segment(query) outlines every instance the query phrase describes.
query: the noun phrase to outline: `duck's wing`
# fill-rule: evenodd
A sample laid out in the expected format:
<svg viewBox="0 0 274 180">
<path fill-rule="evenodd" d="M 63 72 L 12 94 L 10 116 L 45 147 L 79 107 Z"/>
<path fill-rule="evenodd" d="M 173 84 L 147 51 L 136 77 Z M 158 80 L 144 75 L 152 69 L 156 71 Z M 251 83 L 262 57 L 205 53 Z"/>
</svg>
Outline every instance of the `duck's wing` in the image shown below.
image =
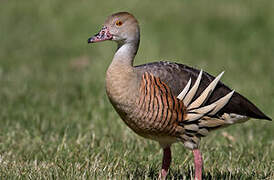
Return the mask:
<svg viewBox="0 0 274 180">
<path fill-rule="evenodd" d="M 134 67 L 140 79 L 145 72 L 150 73 L 159 78 L 168 85 L 171 91 L 174 96 L 178 96 L 185 88 L 189 84 L 189 89 L 191 89 L 196 81 L 201 71 L 197 69 L 181 64 L 162 61 L 161 62 L 157 62 L 140 65 Z M 220 109 L 214 116 L 219 117 L 223 116 L 225 113 L 229 114 L 233 114 L 243 116 L 260 119 L 272 120 L 267 116 L 252 103 L 247 99 L 235 91 L 225 106 Z M 233 91 L 221 82 L 219 81 L 214 89 L 209 96 L 205 102 L 204 106 L 209 105 L 219 100 L 227 95 Z M 192 99 L 187 103 L 192 104 L 196 100 L 215 78 L 215 77 L 205 72 L 202 72 L 200 82 L 197 90 Z"/>
</svg>

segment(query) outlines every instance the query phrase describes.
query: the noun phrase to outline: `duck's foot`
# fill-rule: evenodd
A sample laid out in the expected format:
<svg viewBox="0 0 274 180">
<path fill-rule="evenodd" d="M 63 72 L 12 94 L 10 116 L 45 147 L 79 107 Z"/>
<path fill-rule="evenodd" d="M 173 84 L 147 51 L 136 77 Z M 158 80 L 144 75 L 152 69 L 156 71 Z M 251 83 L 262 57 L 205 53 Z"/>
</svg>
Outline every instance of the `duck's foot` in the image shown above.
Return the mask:
<svg viewBox="0 0 274 180">
<path fill-rule="evenodd" d="M 194 149 L 193 152 L 194 158 L 195 174 L 195 180 L 202 180 L 202 175 L 203 161 L 201 153 L 199 149 Z"/>
<path fill-rule="evenodd" d="M 171 158 L 171 151 L 170 147 L 167 147 L 163 149 L 163 154 L 162 167 L 161 171 L 160 171 L 158 179 L 162 179 L 160 180 L 166 179 L 166 177 L 168 172 L 169 166 L 170 168 Z"/>
</svg>

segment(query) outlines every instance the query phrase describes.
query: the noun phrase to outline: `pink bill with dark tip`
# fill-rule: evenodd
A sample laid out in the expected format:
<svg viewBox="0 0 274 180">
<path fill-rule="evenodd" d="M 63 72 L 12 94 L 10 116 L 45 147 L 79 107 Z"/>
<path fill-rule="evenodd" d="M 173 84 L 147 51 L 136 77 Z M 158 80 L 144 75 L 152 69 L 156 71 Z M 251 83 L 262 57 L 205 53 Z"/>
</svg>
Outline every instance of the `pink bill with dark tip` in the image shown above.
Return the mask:
<svg viewBox="0 0 274 180">
<path fill-rule="evenodd" d="M 105 25 L 100 31 L 100 32 L 92 37 L 91 36 L 88 40 L 88 43 L 94 43 L 103 41 L 107 40 L 111 40 L 113 36 L 111 35 L 107 27 Z"/>
</svg>

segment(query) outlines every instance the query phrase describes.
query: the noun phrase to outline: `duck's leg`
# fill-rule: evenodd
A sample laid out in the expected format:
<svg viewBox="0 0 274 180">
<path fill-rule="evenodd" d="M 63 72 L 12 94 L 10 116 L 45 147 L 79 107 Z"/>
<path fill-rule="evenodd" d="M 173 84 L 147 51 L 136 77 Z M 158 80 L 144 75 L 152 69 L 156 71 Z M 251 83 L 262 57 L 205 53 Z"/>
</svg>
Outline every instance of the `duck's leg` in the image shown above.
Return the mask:
<svg viewBox="0 0 274 180">
<path fill-rule="evenodd" d="M 193 152 L 194 158 L 195 174 L 195 180 L 202 180 L 202 175 L 203 161 L 201 153 L 199 149 L 194 149 Z"/>
<path fill-rule="evenodd" d="M 163 149 L 163 151 L 162 167 L 161 171 L 159 175 L 159 179 L 165 179 L 167 175 L 169 167 L 170 167 L 171 159 L 172 159 L 171 155 L 171 151 L 170 146 Z"/>
</svg>

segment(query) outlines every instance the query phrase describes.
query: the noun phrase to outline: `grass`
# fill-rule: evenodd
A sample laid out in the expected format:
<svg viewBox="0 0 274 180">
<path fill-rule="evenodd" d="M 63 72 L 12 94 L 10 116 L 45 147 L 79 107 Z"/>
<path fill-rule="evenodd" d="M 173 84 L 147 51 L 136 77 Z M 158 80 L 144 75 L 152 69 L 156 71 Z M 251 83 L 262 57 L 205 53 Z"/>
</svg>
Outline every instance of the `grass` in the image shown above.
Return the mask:
<svg viewBox="0 0 274 180">
<path fill-rule="evenodd" d="M 18 0 L 1 2 L 0 11 L 0 140 L 0 179 L 156 179 L 160 168 L 162 152 L 156 143 L 139 137 L 129 130 L 114 111 L 107 99 L 104 88 L 104 78 L 106 69 L 116 48 L 114 43 L 104 43 L 93 45 L 87 45 L 87 38 L 98 31 L 106 16 L 118 11 L 130 11 L 138 18 L 141 25 L 141 46 L 136 59 L 136 65 L 156 60 L 171 60 L 201 68 L 215 75 L 225 69 L 224 82 L 243 94 L 256 104 L 273 119 L 274 93 L 274 50 L 274 19 L 273 2 L 266 0 L 233 1 L 217 0 L 207 2 L 200 0 L 196 1 L 178 0 L 170 2 L 162 0 L 157 2 L 124 1 L 120 0 L 106 3 L 97 0 L 91 1 L 56 1 L 52 0 L 23 2 Z M 213 132 L 203 140 L 200 147 L 204 158 L 204 179 L 274 179 L 274 129 L 273 122 L 253 119 L 246 123 Z M 193 179 L 193 169 L 192 154 L 179 143 L 173 146 L 173 160 L 168 179 Z"/>
</svg>

